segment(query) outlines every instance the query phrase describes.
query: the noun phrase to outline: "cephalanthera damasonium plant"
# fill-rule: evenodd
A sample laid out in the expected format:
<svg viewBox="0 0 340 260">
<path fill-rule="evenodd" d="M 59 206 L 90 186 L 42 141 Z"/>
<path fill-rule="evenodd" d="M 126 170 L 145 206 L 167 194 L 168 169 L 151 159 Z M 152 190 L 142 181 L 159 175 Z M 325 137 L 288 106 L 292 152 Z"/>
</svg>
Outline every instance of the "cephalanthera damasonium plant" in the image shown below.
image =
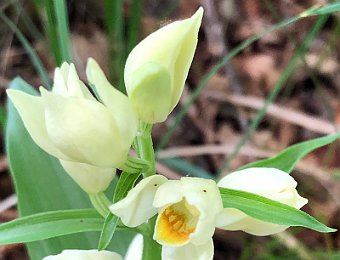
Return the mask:
<svg viewBox="0 0 340 260">
<path fill-rule="evenodd" d="M 219 181 L 193 177 L 183 177 L 179 180 L 170 180 L 155 172 L 155 158 L 151 136 L 152 124 L 165 121 L 179 101 L 194 55 L 204 9 L 200 8 L 191 18 L 169 24 L 149 35 L 132 50 L 125 65 L 124 78 L 127 96 L 115 89 L 109 82 L 96 61 L 90 58 L 87 64 L 86 73 L 91 92 L 80 79 L 74 65 L 66 63 L 55 70 L 53 87 L 50 92 L 41 86 L 39 96 L 34 96 L 19 90 L 9 89 L 7 92 L 30 136 L 41 149 L 58 159 L 62 167 L 89 197 L 98 214 L 90 215 L 102 224 L 98 249 L 68 249 L 43 258 L 47 260 L 66 259 L 122 259 L 122 255 L 106 250 L 117 229 L 127 229 L 142 234 L 142 239 L 134 240 L 129 249 L 126 259 L 171 259 L 175 260 L 192 259 L 208 260 L 213 258 L 214 248 L 212 237 L 216 228 L 228 230 L 240 230 L 258 236 L 264 236 L 282 232 L 290 226 L 302 226 L 321 232 L 330 232 L 334 231 L 299 209 L 307 203 L 307 199 L 300 196 L 296 189 L 297 183 L 289 174 L 299 159 L 311 150 L 336 140 L 340 135 L 329 136 L 313 140 L 312 148 L 304 143 L 289 148 L 277 156 L 267 160 L 255 162 L 227 175 Z M 0 226 L 0 236 L 12 228 L 24 232 L 26 227 L 38 223 L 43 225 L 48 216 L 58 216 L 60 221 L 69 219 L 72 213 L 54 212 L 28 217 L 25 221 L 17 220 Z M 47 223 L 44 229 L 31 236 L 4 239 L 7 243 L 36 241 L 61 235 L 85 231 L 80 227 L 64 226 L 62 231 L 52 233 Z M 107 197 L 104 193 L 115 177 L 118 178 L 113 199 Z M 136 151 L 136 156 L 128 155 L 131 148 Z M 120 177 L 116 176 L 116 169 L 122 170 Z M 86 222 L 85 214 L 82 220 Z"/>
</svg>

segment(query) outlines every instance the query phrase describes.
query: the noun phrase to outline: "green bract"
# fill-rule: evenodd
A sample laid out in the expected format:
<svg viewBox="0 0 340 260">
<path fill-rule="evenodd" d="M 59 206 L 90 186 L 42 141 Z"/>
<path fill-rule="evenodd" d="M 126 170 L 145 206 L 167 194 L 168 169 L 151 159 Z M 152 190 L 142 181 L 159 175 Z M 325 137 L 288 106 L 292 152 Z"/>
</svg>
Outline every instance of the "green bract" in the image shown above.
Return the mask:
<svg viewBox="0 0 340 260">
<path fill-rule="evenodd" d="M 193 59 L 197 43 L 198 32 L 200 27 L 203 14 L 203 8 L 200 8 L 191 18 L 174 22 L 162 28 L 151 34 L 142 41 L 132 50 L 127 59 L 124 74 L 124 79 L 128 95 L 140 119 L 145 122 L 152 123 L 163 122 L 177 104 L 181 95 L 188 72 Z"/>
</svg>

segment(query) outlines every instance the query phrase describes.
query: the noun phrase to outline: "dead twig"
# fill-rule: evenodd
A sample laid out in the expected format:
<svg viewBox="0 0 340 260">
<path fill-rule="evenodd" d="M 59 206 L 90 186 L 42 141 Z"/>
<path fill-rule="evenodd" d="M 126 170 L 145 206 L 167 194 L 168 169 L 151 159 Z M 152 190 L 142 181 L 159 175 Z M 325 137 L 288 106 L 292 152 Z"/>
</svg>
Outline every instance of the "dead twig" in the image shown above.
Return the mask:
<svg viewBox="0 0 340 260">
<path fill-rule="evenodd" d="M 278 118 L 285 121 L 302 127 L 311 131 L 323 134 L 333 134 L 337 132 L 339 126 L 335 126 L 331 122 L 314 116 L 310 116 L 304 113 L 296 111 L 292 109 L 283 107 L 275 104 L 269 105 L 266 114 Z M 255 109 L 257 110 L 261 109 L 264 103 L 264 100 L 260 98 L 252 96 L 232 95 L 227 95 L 223 93 L 215 91 L 208 91 L 203 94 L 215 100 L 229 102 L 235 105 Z"/>
</svg>

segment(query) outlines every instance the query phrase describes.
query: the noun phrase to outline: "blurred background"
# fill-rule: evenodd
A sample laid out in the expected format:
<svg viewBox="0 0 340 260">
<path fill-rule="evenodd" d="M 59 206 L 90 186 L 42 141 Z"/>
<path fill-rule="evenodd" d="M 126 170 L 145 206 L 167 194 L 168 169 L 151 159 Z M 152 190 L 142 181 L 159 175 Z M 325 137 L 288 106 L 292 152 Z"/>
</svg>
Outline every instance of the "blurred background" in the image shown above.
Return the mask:
<svg viewBox="0 0 340 260">
<path fill-rule="evenodd" d="M 125 60 L 129 52 L 143 37 L 171 21 L 190 17 L 200 5 L 206 8 L 195 56 L 180 103 L 165 123 L 155 125 L 153 131 L 158 160 L 157 171 L 173 179 L 185 175 L 218 178 L 246 163 L 272 156 L 292 144 L 336 132 L 340 125 L 340 79 L 339 60 L 340 32 L 339 13 L 305 18 L 291 24 L 279 23 L 295 16 L 314 5 L 323 5 L 333 1 L 313 0 L 254 1 L 250 0 L 126 0 L 104 1 L 0 0 L 0 127 L 3 135 L 6 120 L 5 91 L 11 80 L 19 76 L 36 87 L 49 85 L 55 68 L 65 60 L 74 62 L 81 78 L 85 80 L 85 67 L 88 56 L 95 58 L 104 69 L 114 86 L 124 92 L 123 72 Z M 270 237 L 256 237 L 240 232 L 215 231 L 215 259 L 340 259 L 340 232 L 324 234 L 301 228 L 291 228 L 287 231 Z M 311 153 L 299 163 L 293 173 L 293 177 L 297 180 L 299 193 L 310 200 L 303 209 L 331 227 L 340 229 L 340 152 L 339 141 Z M 16 199 L 6 160 L 4 140 L 2 141 L 0 160 L 0 223 L 17 218 Z M 24 245 L 0 246 L 0 260 L 15 259 L 27 259 Z"/>
</svg>

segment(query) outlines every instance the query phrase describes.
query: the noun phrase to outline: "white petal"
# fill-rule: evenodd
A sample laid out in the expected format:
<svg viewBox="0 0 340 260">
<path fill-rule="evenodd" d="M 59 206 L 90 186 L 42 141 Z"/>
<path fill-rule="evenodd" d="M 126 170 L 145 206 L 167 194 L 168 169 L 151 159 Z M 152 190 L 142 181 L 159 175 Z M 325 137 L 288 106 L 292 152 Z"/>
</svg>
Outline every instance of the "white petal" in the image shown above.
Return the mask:
<svg viewBox="0 0 340 260">
<path fill-rule="evenodd" d="M 280 170 L 273 168 L 249 168 L 239 171 L 233 172 L 227 175 L 220 180 L 217 185 L 220 187 L 246 191 L 274 199 L 272 196 L 282 192 L 287 189 L 295 189 L 297 185 L 296 181 L 288 174 Z"/>
<path fill-rule="evenodd" d="M 7 93 L 17 110 L 26 128 L 34 142 L 41 148 L 48 153 L 58 158 L 69 160 L 69 157 L 62 153 L 54 144 L 50 139 L 47 132 L 45 122 L 44 109 L 42 101 L 40 97 L 32 96 L 25 93 L 21 91 L 8 89 Z"/>
<path fill-rule="evenodd" d="M 118 202 L 110 206 L 110 211 L 114 214 L 121 218 L 121 219 L 125 226 L 134 227 L 139 226 L 157 213 L 157 209 L 152 205 L 156 191 L 161 185 L 167 181 L 166 177 L 159 175 L 154 175 L 144 179 L 137 184 L 134 188 L 130 190 L 126 197 Z"/>
<path fill-rule="evenodd" d="M 161 208 L 166 206 L 172 204 L 179 202 L 183 199 L 183 195 L 181 189 L 181 182 L 178 180 L 169 180 L 158 189 L 155 195 L 154 201 L 153 202 L 153 206 L 156 208 Z"/>
<path fill-rule="evenodd" d="M 137 234 L 133 239 L 130 244 L 128 248 L 127 252 L 124 258 L 124 260 L 142 260 L 143 248 L 143 237 L 141 234 Z"/>
<path fill-rule="evenodd" d="M 75 98 L 66 98 L 56 94 L 51 93 L 41 89 L 42 97 L 45 107 L 46 128 L 51 139 L 55 145 L 73 161 L 90 164 L 98 167 L 111 168 L 116 167 L 124 163 L 128 154 L 129 146 L 123 146 L 121 142 L 122 137 L 117 129 L 118 128 L 110 113 L 101 103 L 85 99 Z"/>
<path fill-rule="evenodd" d="M 244 170 L 238 171 L 225 176 L 217 185 L 221 187 L 246 191 L 283 203 L 298 209 L 307 203 L 307 199 L 300 196 L 295 189 L 297 185 L 296 181 L 288 174 L 280 170 L 272 168 L 250 168 Z M 227 208 L 219 215 L 216 226 L 228 230 L 242 230 L 248 233 L 261 236 L 278 233 L 288 228 L 288 226 L 275 224 L 262 221 L 251 217 L 236 209 Z"/>
<path fill-rule="evenodd" d="M 69 74 L 70 64 L 66 62 L 63 62 L 61 66 L 60 65 L 60 70 L 61 74 L 65 81 L 65 83 L 67 82 L 68 74 Z"/>
<path fill-rule="evenodd" d="M 52 91 L 54 93 L 62 95 L 67 95 L 67 87 L 65 79 L 61 70 L 61 68 L 56 68 L 54 74 L 54 79 Z M 67 63 L 63 63 L 65 64 L 69 65 Z M 68 67 L 67 70 L 68 72 Z"/>
<path fill-rule="evenodd" d="M 177 247 L 163 246 L 162 249 L 162 260 L 189 260 L 193 259 L 198 260 L 208 260 L 213 259 L 214 250 L 214 246 L 211 238 L 209 241 L 204 244 L 197 246 L 191 243 L 188 244 L 184 246 Z"/>
<path fill-rule="evenodd" d="M 96 194 L 100 192 L 105 191 L 113 179 L 115 175 L 116 169 L 114 168 L 102 168 L 87 164 L 68 161 L 60 160 L 61 165 L 65 170 L 78 185 L 87 193 Z"/>
<path fill-rule="evenodd" d="M 229 208 L 225 208 L 222 213 L 219 214 L 216 226 L 223 229 L 231 231 L 236 231 L 241 230 L 252 235 L 263 236 L 274 234 L 281 232 L 287 229 L 289 226 L 265 222 L 248 216 L 242 212 L 236 209 Z"/>
<path fill-rule="evenodd" d="M 136 115 L 129 101 L 128 97 L 123 94 L 112 86 L 108 81 L 104 74 L 104 73 L 94 59 L 90 58 L 89 57 L 87 65 L 86 70 L 87 77 L 90 83 L 94 85 L 99 96 L 101 100 L 109 110 L 119 126 L 119 128 L 123 137 L 123 141 L 130 146 L 137 132 L 138 126 L 138 120 Z"/>
<path fill-rule="evenodd" d="M 123 260 L 123 258 L 118 254 L 114 252 L 105 251 L 91 250 L 82 250 L 71 249 L 67 250 L 63 250 L 61 254 L 48 256 L 44 258 L 42 259 L 44 260 Z"/>
<path fill-rule="evenodd" d="M 162 210 L 169 205 L 179 202 L 185 198 L 188 204 L 197 209 L 200 213 L 198 219 L 197 225 L 194 232 L 190 236 L 190 241 L 196 244 L 205 244 L 212 236 L 215 229 L 216 218 L 223 208 L 219 191 L 216 184 L 213 180 L 209 180 L 200 178 L 184 177 L 181 180 L 169 181 L 161 186 L 156 193 L 154 203 L 154 207 L 162 208 Z M 157 233 L 156 231 L 153 238 L 157 239 Z M 158 223 L 159 218 L 157 220 Z"/>
</svg>

